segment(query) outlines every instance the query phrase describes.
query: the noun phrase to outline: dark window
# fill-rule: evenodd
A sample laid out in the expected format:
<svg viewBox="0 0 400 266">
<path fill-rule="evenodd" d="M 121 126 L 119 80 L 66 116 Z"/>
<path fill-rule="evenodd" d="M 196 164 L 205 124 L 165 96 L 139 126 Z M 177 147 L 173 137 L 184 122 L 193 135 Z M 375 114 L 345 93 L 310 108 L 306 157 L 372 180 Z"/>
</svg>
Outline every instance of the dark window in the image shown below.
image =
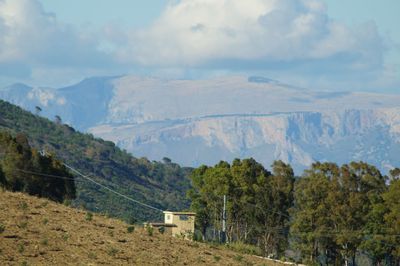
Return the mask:
<svg viewBox="0 0 400 266">
<path fill-rule="evenodd" d="M 189 220 L 189 216 L 187 215 L 179 215 L 179 219 L 185 221 Z"/>
</svg>

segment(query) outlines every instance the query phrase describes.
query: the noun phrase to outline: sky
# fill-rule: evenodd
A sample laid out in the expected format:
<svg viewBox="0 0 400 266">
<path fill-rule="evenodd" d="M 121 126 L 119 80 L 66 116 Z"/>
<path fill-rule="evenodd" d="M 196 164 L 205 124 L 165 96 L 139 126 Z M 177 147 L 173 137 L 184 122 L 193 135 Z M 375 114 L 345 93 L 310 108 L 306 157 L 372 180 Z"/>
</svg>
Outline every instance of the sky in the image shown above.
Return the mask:
<svg viewBox="0 0 400 266">
<path fill-rule="evenodd" d="M 167 78 L 186 78 L 193 79 L 235 75 L 260 75 L 305 88 L 339 91 L 370 91 L 400 93 L 400 18 L 397 14 L 400 9 L 400 0 L 354 0 L 350 1 L 330 0 L 155 0 L 148 1 L 124 0 L 0 0 L 0 87 L 16 82 L 23 82 L 31 85 L 60 87 L 75 83 L 87 77 L 129 74 L 152 76 Z"/>
</svg>

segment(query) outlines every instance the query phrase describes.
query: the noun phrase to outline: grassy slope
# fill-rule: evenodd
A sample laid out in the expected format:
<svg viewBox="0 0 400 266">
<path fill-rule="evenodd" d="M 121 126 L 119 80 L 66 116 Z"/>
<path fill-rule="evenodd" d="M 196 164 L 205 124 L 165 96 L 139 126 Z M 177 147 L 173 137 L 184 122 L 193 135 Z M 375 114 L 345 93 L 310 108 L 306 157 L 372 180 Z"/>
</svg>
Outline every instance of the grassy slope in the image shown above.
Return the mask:
<svg viewBox="0 0 400 266">
<path fill-rule="evenodd" d="M 46 200 L 19 193 L 13 193 L 0 190 L 0 225 L 4 225 L 4 231 L 0 233 L 0 265 L 21 265 L 25 262 L 29 265 L 97 265 L 101 264 L 110 265 L 214 265 L 281 265 L 248 255 L 239 254 L 221 247 L 210 246 L 205 244 L 178 239 L 156 232 L 150 237 L 143 228 L 138 228 L 132 233 L 127 233 L 127 224 L 121 221 L 94 214 L 92 220 L 87 220 L 85 211 L 71 208 Z"/>
<path fill-rule="evenodd" d="M 0 129 L 7 130 L 13 133 L 23 132 L 27 135 L 31 145 L 34 147 L 55 153 L 58 158 L 75 167 L 85 174 L 92 174 L 92 178 L 99 182 L 133 198 L 161 209 L 179 210 L 188 207 L 188 202 L 185 196 L 185 192 L 189 186 L 189 182 L 186 176 L 190 172 L 190 168 L 181 168 L 178 164 L 168 163 L 151 162 L 144 158 L 136 158 L 118 148 L 111 142 L 96 138 L 89 134 L 83 134 L 66 125 L 59 125 L 47 119 L 32 114 L 4 101 L 0 100 Z M 132 216 L 137 220 L 160 219 L 160 213 L 141 207 L 112 194 L 97 186 L 80 178 L 77 183 L 77 199 L 74 203 L 75 206 L 83 205 L 88 209 L 99 212 L 108 213 L 113 216 L 121 217 Z"/>
</svg>

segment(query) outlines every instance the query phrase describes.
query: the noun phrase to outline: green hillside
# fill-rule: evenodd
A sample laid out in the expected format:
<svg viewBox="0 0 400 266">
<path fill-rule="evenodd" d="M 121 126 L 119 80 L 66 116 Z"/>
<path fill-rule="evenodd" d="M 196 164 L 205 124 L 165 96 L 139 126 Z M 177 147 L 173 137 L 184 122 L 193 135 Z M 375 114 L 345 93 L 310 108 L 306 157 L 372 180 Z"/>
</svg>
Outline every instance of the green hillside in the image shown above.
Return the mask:
<svg viewBox="0 0 400 266">
<path fill-rule="evenodd" d="M 132 198 L 160 209 L 182 210 L 190 206 L 184 194 L 191 185 L 187 177 L 190 172 L 191 168 L 183 168 L 166 158 L 163 162 L 150 161 L 145 158 L 137 158 L 115 146 L 112 142 L 93 137 L 91 134 L 84 134 L 76 131 L 71 127 L 62 123 L 58 117 L 54 122 L 33 114 L 7 102 L 0 100 L 0 130 L 10 132 L 13 136 L 22 133 L 26 135 L 32 147 L 55 155 L 55 157 L 65 162 L 96 181 Z M 161 218 L 161 213 L 141 206 L 115 195 L 93 183 L 77 176 L 76 181 L 76 199 L 71 203 L 76 206 L 84 205 L 89 210 L 106 213 L 113 216 L 131 220 L 134 219 L 139 221 Z"/>
</svg>

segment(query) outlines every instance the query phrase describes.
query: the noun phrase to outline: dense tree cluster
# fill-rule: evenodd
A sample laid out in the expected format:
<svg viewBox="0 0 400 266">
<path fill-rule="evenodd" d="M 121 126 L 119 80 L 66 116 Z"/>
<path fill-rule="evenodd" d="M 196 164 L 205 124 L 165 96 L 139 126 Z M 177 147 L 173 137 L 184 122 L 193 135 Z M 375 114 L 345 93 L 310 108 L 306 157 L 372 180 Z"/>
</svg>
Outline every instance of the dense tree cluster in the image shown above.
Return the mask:
<svg viewBox="0 0 400 266">
<path fill-rule="evenodd" d="M 253 159 L 235 159 L 231 165 L 225 162 L 221 162 L 213 167 L 202 166 L 194 171 L 191 176 L 193 187 L 188 193 L 192 201 L 192 209 L 197 212 L 197 224 L 205 238 L 207 228 L 221 229 L 222 210 L 223 206 L 222 196 L 227 195 L 227 238 L 229 242 L 236 241 L 252 244 L 256 244 L 262 248 L 264 254 L 278 254 L 285 250 L 287 245 L 289 210 L 292 204 L 294 177 L 292 168 L 281 161 L 273 163 L 273 173 L 271 173 Z"/>
<path fill-rule="evenodd" d="M 400 169 L 395 169 L 390 172 L 390 177 L 384 176 L 374 166 L 361 162 L 353 162 L 339 166 L 333 163 L 316 163 L 304 172 L 303 176 L 295 180 L 291 166 L 280 161 L 273 163 L 272 174 L 253 159 L 236 160 L 230 165 L 223 161 L 213 167 L 202 166 L 194 170 L 191 176 L 193 187 L 188 194 L 192 200 L 192 209 L 198 213 L 197 224 L 204 236 L 208 228 L 221 230 L 222 208 L 222 195 L 228 195 L 227 212 L 228 230 L 227 228 L 228 241 L 239 241 L 260 246 L 265 254 L 281 255 L 288 248 L 299 251 L 298 258 L 310 264 L 315 263 L 330 265 L 355 264 L 356 255 L 362 253 L 367 255 L 375 264 L 380 265 L 384 262 L 394 266 L 400 263 Z"/>
<path fill-rule="evenodd" d="M 384 260 L 393 262 L 399 259 L 400 237 L 399 225 L 400 221 L 400 216 L 395 210 L 400 208 L 399 199 L 400 191 L 397 184 L 399 181 L 396 177 L 397 170 L 392 171 L 391 183 L 387 184 L 388 178 L 380 173 L 374 166 L 361 162 L 351 162 L 340 167 L 331 163 L 315 163 L 295 185 L 294 206 L 291 212 L 292 216 L 291 233 L 298 249 L 302 251 L 303 256 L 311 261 L 322 260 L 326 263 L 350 263 L 354 264 L 357 251 L 364 251 L 378 264 Z"/>
<path fill-rule="evenodd" d="M 15 138 L 5 131 L 0 131 L 0 186 L 12 191 L 21 191 L 29 194 L 47 198 L 61 202 L 67 199 L 71 199 L 75 198 L 75 185 L 73 176 L 67 170 L 63 164 L 49 155 L 42 155 L 36 150 L 31 148 L 25 135 L 21 134 L 17 134 Z"/>
</svg>

